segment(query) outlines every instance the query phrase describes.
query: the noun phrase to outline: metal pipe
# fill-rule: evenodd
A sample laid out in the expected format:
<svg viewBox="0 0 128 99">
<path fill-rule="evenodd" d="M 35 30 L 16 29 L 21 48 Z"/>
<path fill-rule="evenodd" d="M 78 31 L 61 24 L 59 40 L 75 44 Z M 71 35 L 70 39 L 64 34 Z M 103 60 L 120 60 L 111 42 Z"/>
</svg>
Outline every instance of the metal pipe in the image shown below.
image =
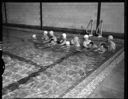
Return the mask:
<svg viewBox="0 0 128 99">
<path fill-rule="evenodd" d="M 100 22 L 100 18 L 101 8 L 101 2 L 98 2 L 98 6 L 97 13 L 97 22 L 96 29 L 97 29 Z M 98 30 L 98 32 L 99 32 L 99 31 Z"/>
<path fill-rule="evenodd" d="M 5 23 L 8 23 L 7 19 L 7 15 L 6 4 L 7 3 L 3 2 L 4 6 L 5 18 Z"/>
<path fill-rule="evenodd" d="M 40 2 L 40 25 L 41 31 L 43 26 L 42 17 L 42 2 Z"/>
</svg>

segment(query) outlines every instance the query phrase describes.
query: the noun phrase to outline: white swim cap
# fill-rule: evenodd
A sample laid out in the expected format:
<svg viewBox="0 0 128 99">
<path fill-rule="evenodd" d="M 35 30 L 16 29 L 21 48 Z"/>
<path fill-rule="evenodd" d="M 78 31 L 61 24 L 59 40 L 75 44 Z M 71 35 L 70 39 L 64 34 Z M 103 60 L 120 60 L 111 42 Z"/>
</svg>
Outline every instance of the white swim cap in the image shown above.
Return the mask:
<svg viewBox="0 0 128 99">
<path fill-rule="evenodd" d="M 63 38 L 66 38 L 66 33 L 64 33 L 62 34 Z"/>
<path fill-rule="evenodd" d="M 44 31 L 44 34 L 48 34 L 48 31 Z"/>
<path fill-rule="evenodd" d="M 89 38 L 89 36 L 88 35 L 84 35 L 84 38 Z"/>
<path fill-rule="evenodd" d="M 108 39 L 113 40 L 113 36 L 111 34 L 110 36 L 109 34 Z"/>
<path fill-rule="evenodd" d="M 54 33 L 55 32 L 51 31 L 49 32 L 52 37 L 54 34 Z"/>
<path fill-rule="evenodd" d="M 76 35 L 74 38 L 77 42 L 79 39 Z"/>
<path fill-rule="evenodd" d="M 35 38 L 36 38 L 36 34 L 33 34 L 32 37 Z"/>
<path fill-rule="evenodd" d="M 70 46 L 70 42 L 68 41 L 66 41 L 66 45 L 69 46 Z"/>
</svg>

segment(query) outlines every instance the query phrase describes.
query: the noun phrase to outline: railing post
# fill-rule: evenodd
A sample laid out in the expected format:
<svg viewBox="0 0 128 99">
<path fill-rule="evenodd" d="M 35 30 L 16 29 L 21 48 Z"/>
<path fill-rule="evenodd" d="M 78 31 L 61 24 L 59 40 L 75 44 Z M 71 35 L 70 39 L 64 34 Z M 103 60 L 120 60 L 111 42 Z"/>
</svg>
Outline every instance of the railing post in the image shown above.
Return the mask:
<svg viewBox="0 0 128 99">
<path fill-rule="evenodd" d="M 4 10 L 5 14 L 4 12 L 5 16 L 5 23 L 7 24 L 8 23 L 7 19 L 7 15 L 6 4 L 7 3 L 3 2 L 4 6 Z"/>
<path fill-rule="evenodd" d="M 100 18 L 101 10 L 101 2 L 98 2 L 98 6 L 97 13 L 97 20 L 96 29 L 97 29 L 100 22 Z M 98 31 L 99 33 L 99 30 Z"/>
<path fill-rule="evenodd" d="M 4 2 L 4 6 L 5 18 L 5 24 L 8 24 L 7 15 L 6 3 L 4 1 L 3 4 Z M 9 36 L 8 28 L 6 31 L 7 35 L 6 36 L 9 41 L 10 34 Z"/>
<path fill-rule="evenodd" d="M 42 2 L 40 2 L 40 25 L 42 31 L 43 22 L 42 21 Z"/>
</svg>

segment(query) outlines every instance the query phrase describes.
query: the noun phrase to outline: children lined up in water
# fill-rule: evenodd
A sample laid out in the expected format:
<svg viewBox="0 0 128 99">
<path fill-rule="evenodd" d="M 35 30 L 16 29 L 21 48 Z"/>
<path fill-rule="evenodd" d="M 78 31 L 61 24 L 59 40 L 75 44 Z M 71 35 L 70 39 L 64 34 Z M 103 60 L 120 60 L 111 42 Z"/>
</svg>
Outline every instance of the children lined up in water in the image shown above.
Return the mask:
<svg viewBox="0 0 128 99">
<path fill-rule="evenodd" d="M 112 40 L 114 39 L 112 35 L 109 35 L 107 39 L 107 40 L 106 44 L 105 42 L 100 42 L 100 43 L 99 45 L 94 42 L 90 39 L 90 36 L 86 34 L 86 35 L 83 36 L 83 41 L 80 41 L 79 37 L 78 36 L 74 36 L 73 39 L 69 40 L 67 40 L 67 35 L 68 34 L 64 33 L 59 37 L 58 38 L 55 36 L 53 31 L 47 32 L 49 31 L 44 31 L 43 34 L 42 39 L 43 41 L 48 43 L 49 45 L 50 46 L 58 44 L 62 46 L 64 46 L 68 48 L 69 50 L 70 46 L 73 46 L 77 49 L 75 50 L 79 50 L 80 52 L 81 47 L 88 49 L 94 50 L 96 52 L 103 53 L 107 51 L 114 52 L 116 49 L 116 45 L 114 41 Z M 35 35 L 34 33 L 32 37 L 35 41 L 37 38 L 36 33 Z"/>
</svg>

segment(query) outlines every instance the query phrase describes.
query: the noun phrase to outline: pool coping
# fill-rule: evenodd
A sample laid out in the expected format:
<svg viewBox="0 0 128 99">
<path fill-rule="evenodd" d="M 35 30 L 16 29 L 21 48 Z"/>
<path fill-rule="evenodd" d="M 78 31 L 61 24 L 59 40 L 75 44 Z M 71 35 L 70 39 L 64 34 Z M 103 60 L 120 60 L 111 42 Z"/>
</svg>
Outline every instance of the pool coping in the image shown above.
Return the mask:
<svg viewBox="0 0 128 99">
<path fill-rule="evenodd" d="M 67 93 L 60 97 L 63 98 L 88 98 L 94 90 L 105 78 L 107 76 L 111 73 L 112 70 L 116 65 L 117 64 L 124 58 L 124 48 L 121 49 L 105 62 L 98 68 L 87 77 L 81 82 L 71 90 Z M 110 66 L 107 66 L 108 65 Z"/>
</svg>

